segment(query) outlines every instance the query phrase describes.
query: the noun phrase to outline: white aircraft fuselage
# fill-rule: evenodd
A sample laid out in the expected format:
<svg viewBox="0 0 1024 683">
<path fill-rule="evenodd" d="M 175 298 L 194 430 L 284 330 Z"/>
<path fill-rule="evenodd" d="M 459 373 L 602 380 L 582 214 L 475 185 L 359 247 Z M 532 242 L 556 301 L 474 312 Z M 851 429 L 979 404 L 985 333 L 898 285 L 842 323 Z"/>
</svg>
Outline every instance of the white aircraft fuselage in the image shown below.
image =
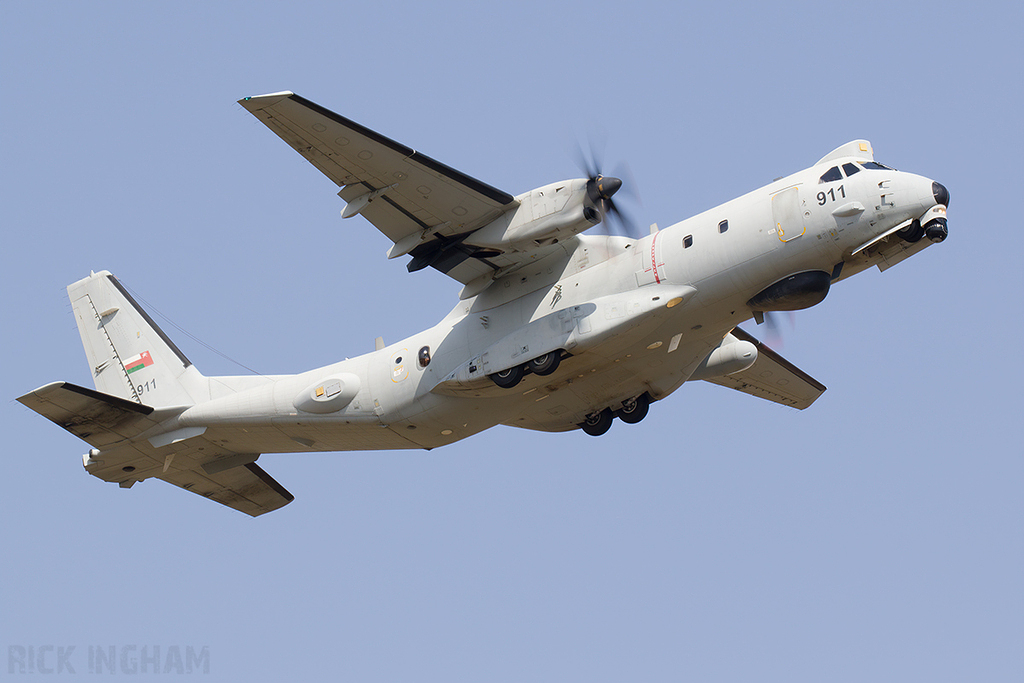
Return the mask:
<svg viewBox="0 0 1024 683">
<path fill-rule="evenodd" d="M 492 211 L 483 224 L 446 238 L 447 223 L 398 235 L 375 223 L 396 242 L 388 257 L 412 254 L 411 270 L 436 264 L 455 247 L 492 266 L 479 276 L 466 275 L 459 304 L 434 327 L 369 353 L 296 375 L 211 377 L 201 375 L 109 273 L 95 273 L 68 288 L 97 387 L 95 391 L 60 382 L 44 386 L 19 400 L 94 445 L 84 459 L 88 472 L 126 488 L 148 477 L 160 478 L 256 516 L 288 503 L 292 496 L 253 463 L 261 453 L 442 447 L 499 424 L 545 431 L 583 430 L 602 435 L 616 416 L 626 423 L 644 419 L 649 405 L 667 397 L 687 381 L 707 380 L 802 409 L 810 405 L 825 388 L 735 327 L 770 311 L 803 309 L 824 300 L 830 285 L 874 265 L 883 270 L 946 236 L 947 190 L 930 179 L 876 164 L 868 142 L 859 140 L 838 148 L 813 166 L 640 239 L 579 233 L 603 219 L 601 200 L 608 200 L 620 181 L 598 177 L 551 184 L 506 201 L 507 210 Z M 402 183 L 383 187 L 351 177 L 342 182 L 348 218 L 379 204 Z M 284 116 L 267 106 L 269 125 L 323 170 L 323 155 L 274 127 Z M 494 189 L 462 176 L 455 178 L 474 192 Z M 425 157 L 424 167 L 455 173 Z M 365 130 L 326 111 L 358 133 Z M 341 147 L 349 139 L 328 132 Z"/>
<path fill-rule="evenodd" d="M 931 179 L 891 170 L 866 170 L 832 183 L 818 183 L 822 165 L 799 172 L 636 241 L 622 237 L 575 235 L 541 259 L 494 281 L 483 292 L 460 302 L 438 325 L 377 351 L 294 376 L 245 379 L 257 386 L 214 398 L 185 411 L 179 419 L 183 426 L 317 424 L 319 435 L 312 447 L 285 437 L 273 451 L 353 450 L 349 435 L 353 424 L 389 429 L 413 447 L 436 448 L 500 424 L 550 431 L 574 430 L 588 415 L 648 392 L 655 401 L 666 397 L 682 385 L 731 330 L 754 315 L 747 303 L 753 295 L 794 273 L 821 272 L 829 275 L 853 250 L 898 225 L 920 217 L 936 204 Z M 517 386 L 505 390 L 488 379 L 487 374 L 563 346 L 569 355 L 552 375 L 527 374 Z M 338 402 L 349 401 L 340 410 L 314 415 L 295 409 L 295 399 L 335 380 L 360 387 L 351 398 L 343 391 Z M 773 215 L 773 198 L 786 191 L 797 194 L 800 209 L 797 222 L 779 227 Z M 846 263 L 836 279 L 844 279 L 872 263 Z M 475 362 L 479 367 L 476 378 L 453 376 Z M 429 365 L 421 365 L 418 352 L 429 348 Z"/>
</svg>

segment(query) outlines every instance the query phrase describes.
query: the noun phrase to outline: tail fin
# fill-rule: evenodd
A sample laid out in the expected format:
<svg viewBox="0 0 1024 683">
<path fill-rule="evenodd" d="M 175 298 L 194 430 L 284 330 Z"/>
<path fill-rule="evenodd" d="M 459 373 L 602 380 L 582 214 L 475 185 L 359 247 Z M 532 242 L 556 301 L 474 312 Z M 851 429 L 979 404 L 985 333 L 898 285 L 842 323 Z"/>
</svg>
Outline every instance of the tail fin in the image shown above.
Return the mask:
<svg viewBox="0 0 1024 683">
<path fill-rule="evenodd" d="M 117 280 L 108 271 L 100 271 L 71 285 L 67 288 L 97 391 L 152 406 L 174 406 L 191 405 L 208 398 L 208 388 L 206 380 Z"/>
</svg>

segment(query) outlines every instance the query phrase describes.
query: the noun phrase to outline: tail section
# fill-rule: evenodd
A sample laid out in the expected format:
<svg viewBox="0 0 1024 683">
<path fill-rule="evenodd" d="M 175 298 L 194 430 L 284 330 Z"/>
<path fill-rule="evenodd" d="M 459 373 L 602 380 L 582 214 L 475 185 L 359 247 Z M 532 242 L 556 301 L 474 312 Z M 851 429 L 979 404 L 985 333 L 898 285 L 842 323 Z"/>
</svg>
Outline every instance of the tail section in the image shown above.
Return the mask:
<svg viewBox="0 0 1024 683">
<path fill-rule="evenodd" d="M 208 382 L 115 278 L 108 271 L 100 271 L 67 287 L 96 389 L 101 392 L 151 406 L 178 406 L 191 405 L 208 398 Z"/>
</svg>

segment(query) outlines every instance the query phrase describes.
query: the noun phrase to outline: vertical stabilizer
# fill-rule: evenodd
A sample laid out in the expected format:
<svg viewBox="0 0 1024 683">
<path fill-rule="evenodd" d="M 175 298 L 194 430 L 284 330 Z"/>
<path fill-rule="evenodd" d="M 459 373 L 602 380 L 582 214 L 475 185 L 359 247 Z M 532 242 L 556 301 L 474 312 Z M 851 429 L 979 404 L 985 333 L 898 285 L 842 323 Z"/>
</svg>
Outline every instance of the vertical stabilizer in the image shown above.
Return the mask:
<svg viewBox="0 0 1024 683">
<path fill-rule="evenodd" d="M 67 287 L 96 390 L 151 406 L 177 406 L 194 404 L 208 397 L 207 381 L 117 280 L 108 271 L 100 271 Z"/>
</svg>

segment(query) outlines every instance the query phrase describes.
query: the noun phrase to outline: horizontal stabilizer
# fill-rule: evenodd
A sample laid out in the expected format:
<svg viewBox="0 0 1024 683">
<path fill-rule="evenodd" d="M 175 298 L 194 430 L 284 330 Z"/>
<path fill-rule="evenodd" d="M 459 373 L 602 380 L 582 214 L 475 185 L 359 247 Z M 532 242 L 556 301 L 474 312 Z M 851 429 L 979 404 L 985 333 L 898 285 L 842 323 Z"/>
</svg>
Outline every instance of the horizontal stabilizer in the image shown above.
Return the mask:
<svg viewBox="0 0 1024 683">
<path fill-rule="evenodd" d="M 292 501 L 295 497 L 254 462 L 244 464 L 210 474 L 206 471 L 192 470 L 171 470 L 158 476 L 158 478 L 254 517 L 280 508 Z"/>
<path fill-rule="evenodd" d="M 156 426 L 165 419 L 183 411 L 184 407 L 157 410 L 145 405 L 66 382 L 53 382 L 16 399 L 21 403 L 98 449 L 132 438 Z"/>
<path fill-rule="evenodd" d="M 706 379 L 706 381 L 733 389 L 774 402 L 802 410 L 808 407 L 826 390 L 825 386 L 740 328 L 736 328 L 730 333 L 738 339 L 752 343 L 757 347 L 758 357 L 754 364 L 745 370 L 728 375 Z"/>
<path fill-rule="evenodd" d="M 128 489 L 139 481 L 151 478 L 160 479 L 252 516 L 257 516 L 282 507 L 293 500 L 293 496 L 254 462 L 259 454 L 241 454 L 230 451 L 204 438 L 205 429 L 195 430 L 175 428 L 173 418 L 187 407 L 155 408 L 66 382 L 54 382 L 18 398 L 19 402 L 87 442 L 95 449 L 82 458 L 87 471 L 98 478 Z"/>
</svg>

